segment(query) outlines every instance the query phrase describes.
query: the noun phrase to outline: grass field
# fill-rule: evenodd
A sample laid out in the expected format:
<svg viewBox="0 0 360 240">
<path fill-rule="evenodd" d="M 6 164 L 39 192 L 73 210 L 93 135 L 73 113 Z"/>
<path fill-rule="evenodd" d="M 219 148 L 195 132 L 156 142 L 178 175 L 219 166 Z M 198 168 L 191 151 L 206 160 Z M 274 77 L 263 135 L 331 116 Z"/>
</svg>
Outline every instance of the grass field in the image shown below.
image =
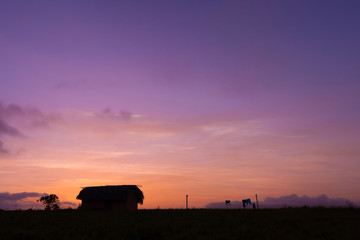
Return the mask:
<svg viewBox="0 0 360 240">
<path fill-rule="evenodd" d="M 235 210 L 219 210 L 201 209 L 179 210 L 140 210 L 136 212 L 114 212 L 63 210 L 51 212 L 41 211 L 0 211 L 0 239 L 45 239 L 49 240 L 58 239 L 180 239 L 360 239 L 360 209 L 295 208 L 283 209 Z"/>
</svg>

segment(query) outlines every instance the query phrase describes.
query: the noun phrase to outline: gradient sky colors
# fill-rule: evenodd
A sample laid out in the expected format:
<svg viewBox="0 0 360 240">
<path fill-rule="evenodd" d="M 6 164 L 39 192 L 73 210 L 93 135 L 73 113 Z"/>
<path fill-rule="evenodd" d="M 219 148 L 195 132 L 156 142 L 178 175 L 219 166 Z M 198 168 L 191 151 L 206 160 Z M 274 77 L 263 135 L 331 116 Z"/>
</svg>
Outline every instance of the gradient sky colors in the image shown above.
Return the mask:
<svg viewBox="0 0 360 240">
<path fill-rule="evenodd" d="M 263 199 L 268 196 L 277 197 L 292 194 L 315 196 L 325 194 L 332 198 L 347 198 L 356 202 L 360 201 L 360 30 L 360 1 L 8 1 L 0 1 L 0 192 L 56 193 L 62 201 L 74 202 L 82 187 L 94 185 L 127 184 L 140 184 L 145 195 L 143 208 L 176 208 L 185 206 L 185 194 L 190 195 L 190 207 L 204 207 L 207 203 L 253 197 L 256 193 Z"/>
</svg>

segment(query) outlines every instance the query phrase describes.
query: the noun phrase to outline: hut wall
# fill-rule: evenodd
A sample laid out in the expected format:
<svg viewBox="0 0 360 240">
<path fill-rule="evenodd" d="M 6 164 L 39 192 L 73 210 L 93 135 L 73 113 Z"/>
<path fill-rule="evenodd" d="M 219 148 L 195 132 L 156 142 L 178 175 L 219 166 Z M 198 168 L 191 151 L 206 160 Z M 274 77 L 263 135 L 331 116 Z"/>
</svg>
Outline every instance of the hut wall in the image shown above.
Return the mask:
<svg viewBox="0 0 360 240">
<path fill-rule="evenodd" d="M 100 210 L 104 209 L 104 201 L 90 200 L 82 200 L 82 204 L 81 209 L 87 209 L 98 210 L 96 209 Z"/>
<path fill-rule="evenodd" d="M 130 210 L 136 210 L 138 209 L 138 205 L 136 197 L 134 192 L 131 192 L 128 196 L 126 204 L 127 205 L 127 209 Z"/>
<path fill-rule="evenodd" d="M 107 201 L 101 200 L 82 200 L 82 206 L 81 208 L 85 210 L 128 210 L 132 211 L 138 209 L 138 204 L 136 200 L 136 197 L 134 192 L 130 192 L 128 196 L 126 201 L 114 200 L 105 200 Z"/>
<path fill-rule="evenodd" d="M 136 200 L 135 194 L 133 192 L 129 194 L 127 200 L 125 201 L 113 201 L 113 210 L 127 210 L 131 211 L 133 210 L 137 210 L 137 206 L 138 204 Z"/>
<path fill-rule="evenodd" d="M 96 201 L 92 200 L 82 201 L 82 205 L 81 209 L 88 210 L 133 210 L 137 210 L 137 204 L 135 198 L 132 200 L 128 199 L 128 201 L 117 201 L 115 200 L 111 201 L 111 204 L 107 203 L 110 201 Z M 108 206 L 105 205 L 109 204 L 108 205 Z"/>
<path fill-rule="evenodd" d="M 127 205 L 125 201 L 118 201 L 114 200 L 113 203 L 113 210 L 127 210 Z"/>
</svg>

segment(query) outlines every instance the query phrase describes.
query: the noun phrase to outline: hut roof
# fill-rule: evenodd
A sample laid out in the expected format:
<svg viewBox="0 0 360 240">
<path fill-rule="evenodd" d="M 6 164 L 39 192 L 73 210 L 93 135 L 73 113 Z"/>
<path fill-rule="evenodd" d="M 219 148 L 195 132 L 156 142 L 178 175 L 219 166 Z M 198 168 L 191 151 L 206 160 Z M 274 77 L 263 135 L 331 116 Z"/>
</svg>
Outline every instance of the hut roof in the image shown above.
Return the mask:
<svg viewBox="0 0 360 240">
<path fill-rule="evenodd" d="M 136 199 L 138 203 L 142 204 L 143 202 L 144 197 L 142 191 L 135 185 L 113 185 L 111 186 L 96 186 L 86 187 L 82 189 L 77 197 L 77 199 L 86 200 L 116 200 L 125 201 L 130 193 L 133 192 L 135 193 Z"/>
</svg>

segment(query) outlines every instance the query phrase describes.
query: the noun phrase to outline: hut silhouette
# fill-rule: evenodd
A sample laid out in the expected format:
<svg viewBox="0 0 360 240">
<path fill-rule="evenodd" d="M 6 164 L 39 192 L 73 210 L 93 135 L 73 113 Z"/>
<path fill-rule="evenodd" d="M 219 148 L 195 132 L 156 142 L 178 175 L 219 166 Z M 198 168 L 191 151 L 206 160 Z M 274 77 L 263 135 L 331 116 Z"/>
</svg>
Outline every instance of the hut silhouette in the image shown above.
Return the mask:
<svg viewBox="0 0 360 240">
<path fill-rule="evenodd" d="M 80 209 L 91 210 L 138 210 L 138 203 L 143 204 L 144 195 L 142 191 L 135 185 L 109 185 L 107 186 L 96 186 L 86 187 L 82 189 L 77 197 L 77 199 L 83 200 Z"/>
</svg>

